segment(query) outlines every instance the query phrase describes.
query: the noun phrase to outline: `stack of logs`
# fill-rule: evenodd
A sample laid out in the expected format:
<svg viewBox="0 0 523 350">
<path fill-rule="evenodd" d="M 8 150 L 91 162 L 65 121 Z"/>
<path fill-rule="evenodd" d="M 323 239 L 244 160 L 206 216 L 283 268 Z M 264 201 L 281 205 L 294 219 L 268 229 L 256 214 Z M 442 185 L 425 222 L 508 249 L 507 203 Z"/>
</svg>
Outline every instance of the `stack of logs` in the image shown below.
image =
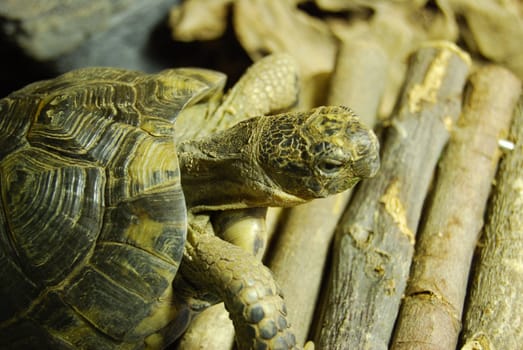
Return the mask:
<svg viewBox="0 0 523 350">
<path fill-rule="evenodd" d="M 171 25 L 176 40 L 208 40 L 223 34 L 232 9 L 232 21 L 239 41 L 254 61 L 268 52 L 287 52 L 293 54 L 302 66 L 303 88 L 299 109 L 322 104 L 350 105 L 368 125 L 375 125 L 381 140 L 382 167 L 377 176 L 358 185 L 354 190 L 285 211 L 271 227 L 276 231 L 265 259 L 283 289 L 298 342 L 313 339 L 318 349 L 516 349 L 523 344 L 523 120 L 523 99 L 521 95 L 523 24 L 523 5 L 513 2 L 451 0 L 443 1 L 316 1 L 312 7 L 307 1 L 253 0 L 187 0 L 171 11 Z M 233 345 L 233 330 L 223 306 L 218 305 L 202 313 L 176 347 L 180 349 L 230 349 Z"/>
</svg>

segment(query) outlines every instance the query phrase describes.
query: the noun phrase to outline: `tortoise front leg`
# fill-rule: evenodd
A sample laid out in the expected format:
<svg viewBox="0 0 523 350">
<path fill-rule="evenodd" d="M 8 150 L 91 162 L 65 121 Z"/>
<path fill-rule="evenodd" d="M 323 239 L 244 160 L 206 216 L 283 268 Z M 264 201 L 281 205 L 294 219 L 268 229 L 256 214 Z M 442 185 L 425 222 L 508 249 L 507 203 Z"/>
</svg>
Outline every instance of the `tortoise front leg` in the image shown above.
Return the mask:
<svg viewBox="0 0 523 350">
<path fill-rule="evenodd" d="M 224 240 L 242 248 L 246 251 L 252 253 L 260 261 L 264 254 L 267 242 L 267 234 L 266 223 L 267 207 L 260 208 L 249 208 L 219 211 L 212 214 L 211 221 L 215 234 Z"/>
<path fill-rule="evenodd" d="M 223 300 L 235 327 L 238 346 L 240 350 L 252 350 L 265 349 L 269 350 L 284 349 L 298 349 L 294 335 L 287 320 L 287 313 L 281 293 L 269 269 L 253 256 L 242 249 L 215 236 L 201 232 L 197 226 L 190 225 L 184 259 L 181 265 L 181 273 L 190 281 L 202 289 L 214 292 Z"/>
</svg>

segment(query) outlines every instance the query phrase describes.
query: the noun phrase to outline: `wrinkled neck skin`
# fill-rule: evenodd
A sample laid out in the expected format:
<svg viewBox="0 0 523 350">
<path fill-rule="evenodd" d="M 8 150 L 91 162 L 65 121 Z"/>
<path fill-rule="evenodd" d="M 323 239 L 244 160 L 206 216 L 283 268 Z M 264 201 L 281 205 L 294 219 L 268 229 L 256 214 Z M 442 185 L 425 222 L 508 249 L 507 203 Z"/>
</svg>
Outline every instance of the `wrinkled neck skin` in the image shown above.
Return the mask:
<svg viewBox="0 0 523 350">
<path fill-rule="evenodd" d="M 202 139 L 192 140 L 181 143 L 178 147 L 178 154 L 183 188 L 188 208 L 194 213 L 206 210 L 235 209 L 253 207 L 280 206 L 287 207 L 303 203 L 305 200 L 282 191 L 267 175 L 258 164 L 256 143 L 259 119 L 254 118 L 238 124 L 227 130 Z"/>
</svg>

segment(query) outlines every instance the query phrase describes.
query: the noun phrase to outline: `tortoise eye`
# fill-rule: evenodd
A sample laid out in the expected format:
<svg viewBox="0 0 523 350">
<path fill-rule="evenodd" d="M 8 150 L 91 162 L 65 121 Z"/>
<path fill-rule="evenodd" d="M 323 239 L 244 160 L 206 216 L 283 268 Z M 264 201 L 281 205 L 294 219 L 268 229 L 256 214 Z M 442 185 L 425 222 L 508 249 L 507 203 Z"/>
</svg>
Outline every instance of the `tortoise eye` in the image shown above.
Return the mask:
<svg viewBox="0 0 523 350">
<path fill-rule="evenodd" d="M 337 172 L 343 167 L 343 163 L 340 161 L 335 159 L 329 158 L 325 158 L 319 162 L 317 166 L 319 170 L 327 174 L 331 174 Z"/>
</svg>

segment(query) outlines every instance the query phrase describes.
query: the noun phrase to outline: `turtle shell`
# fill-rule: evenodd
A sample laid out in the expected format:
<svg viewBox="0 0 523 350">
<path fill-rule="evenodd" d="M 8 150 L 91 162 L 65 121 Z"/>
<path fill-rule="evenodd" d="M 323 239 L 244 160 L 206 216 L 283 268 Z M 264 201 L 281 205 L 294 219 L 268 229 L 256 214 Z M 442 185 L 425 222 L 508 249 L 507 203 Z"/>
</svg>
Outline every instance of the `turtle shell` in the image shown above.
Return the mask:
<svg viewBox="0 0 523 350">
<path fill-rule="evenodd" d="M 111 68 L 87 68 L 67 73 L 55 79 L 32 84 L 0 100 L 0 181 L 1 185 L 0 218 L 0 348 L 28 348 L 37 343 L 40 347 L 106 349 L 143 347 L 143 339 L 170 323 L 168 298 L 172 292 L 171 286 L 182 256 L 185 241 L 187 220 L 173 133 L 175 120 L 181 110 L 191 105 L 203 104 L 221 94 L 225 78 L 221 73 L 197 69 L 172 69 L 153 75 Z"/>
</svg>

